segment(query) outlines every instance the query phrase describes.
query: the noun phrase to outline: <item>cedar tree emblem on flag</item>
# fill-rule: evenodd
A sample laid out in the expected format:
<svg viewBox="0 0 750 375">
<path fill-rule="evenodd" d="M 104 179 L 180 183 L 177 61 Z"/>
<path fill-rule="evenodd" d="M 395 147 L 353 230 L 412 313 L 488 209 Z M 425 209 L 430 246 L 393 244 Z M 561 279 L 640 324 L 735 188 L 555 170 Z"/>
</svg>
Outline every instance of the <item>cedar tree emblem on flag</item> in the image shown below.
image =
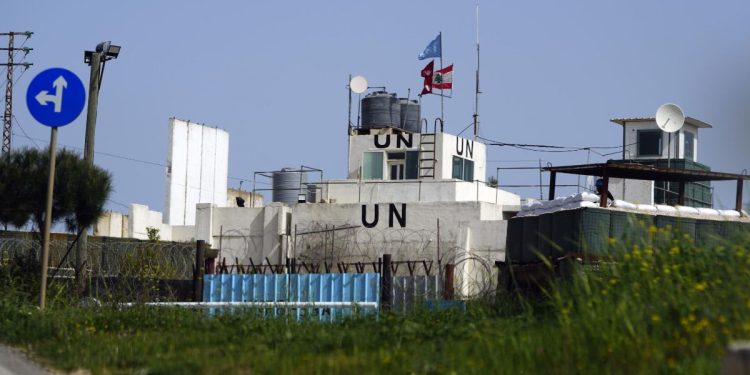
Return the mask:
<svg viewBox="0 0 750 375">
<path fill-rule="evenodd" d="M 448 89 L 452 90 L 452 82 L 453 64 L 449 65 L 449 66 L 439 70 L 434 73 L 433 78 L 433 87 L 437 89 Z"/>
</svg>

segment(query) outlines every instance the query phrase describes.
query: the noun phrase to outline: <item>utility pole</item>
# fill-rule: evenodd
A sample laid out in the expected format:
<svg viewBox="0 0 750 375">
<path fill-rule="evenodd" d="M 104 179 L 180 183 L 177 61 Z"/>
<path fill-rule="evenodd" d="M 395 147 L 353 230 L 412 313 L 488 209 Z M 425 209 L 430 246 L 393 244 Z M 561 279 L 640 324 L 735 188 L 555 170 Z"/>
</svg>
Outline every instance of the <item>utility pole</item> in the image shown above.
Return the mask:
<svg viewBox="0 0 750 375">
<path fill-rule="evenodd" d="M 7 50 L 7 62 L 0 66 L 5 66 L 7 70 L 6 75 L 6 81 L 5 104 L 3 118 L 3 122 L 2 155 L 10 155 L 12 132 L 12 122 L 13 118 L 12 109 L 12 98 L 14 81 L 13 76 L 15 66 L 22 66 L 26 69 L 34 64 L 21 62 L 17 63 L 14 61 L 16 52 L 20 51 L 24 52 L 24 58 L 32 49 L 28 47 L 20 47 L 16 48 L 14 45 L 16 35 L 23 36 L 28 39 L 33 33 L 31 32 L 11 32 L 0 33 L 0 36 L 8 36 L 8 48 L 0 48 L 0 50 Z"/>
<path fill-rule="evenodd" d="M 84 161 L 93 167 L 96 122 L 97 118 L 98 100 L 102 77 L 105 65 L 108 60 L 116 59 L 118 57 L 121 47 L 113 45 L 108 41 L 97 44 L 95 51 L 85 51 L 84 56 L 84 62 L 91 66 L 88 95 L 86 127 L 84 149 Z M 79 240 L 76 245 L 75 260 L 75 265 L 76 279 L 81 292 L 85 287 L 84 280 L 86 279 L 83 270 L 87 260 L 87 256 L 86 252 L 87 246 L 88 228 L 77 228 L 80 232 Z"/>
</svg>

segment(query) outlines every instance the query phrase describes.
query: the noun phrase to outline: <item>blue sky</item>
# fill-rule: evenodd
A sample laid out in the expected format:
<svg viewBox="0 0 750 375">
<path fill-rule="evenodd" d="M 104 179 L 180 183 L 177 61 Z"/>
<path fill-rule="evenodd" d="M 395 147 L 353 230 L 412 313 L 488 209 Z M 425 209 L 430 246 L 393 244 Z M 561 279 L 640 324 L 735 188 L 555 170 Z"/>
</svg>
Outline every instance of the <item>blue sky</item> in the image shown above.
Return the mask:
<svg viewBox="0 0 750 375">
<path fill-rule="evenodd" d="M 227 129 L 230 133 L 230 176 L 251 179 L 253 172 L 303 164 L 324 169 L 326 178 L 344 178 L 346 169 L 347 79 L 349 73 L 365 75 L 373 86 L 383 86 L 402 95 L 420 88 L 419 70 L 426 64 L 415 56 L 442 30 L 445 63 L 455 63 L 453 99 L 446 100 L 446 130 L 455 134 L 471 122 L 475 63 L 474 1 L 347 1 L 118 1 L 8 1 L 3 4 L 0 21 L 3 30 L 36 32 L 26 45 L 35 49 L 27 58 L 35 65 L 17 81 L 14 112 L 24 131 L 43 147 L 50 132 L 32 120 L 22 99 L 33 75 L 48 67 L 66 67 L 88 82 L 88 67 L 83 62 L 83 51 L 107 39 L 124 46 L 119 59 L 107 64 L 100 97 L 96 150 L 164 165 L 167 152 L 167 119 L 172 116 Z M 621 129 L 607 120 L 614 117 L 651 116 L 662 102 L 677 102 L 687 114 L 715 125 L 700 134 L 699 160 L 717 170 L 737 173 L 750 166 L 750 26 L 750 4 L 745 1 L 582 1 L 486 1 L 481 3 L 482 95 L 480 104 L 481 136 L 506 142 L 583 146 L 620 146 Z M 114 173 L 115 190 L 108 208 L 125 211 L 118 203 L 140 202 L 159 210 L 163 208 L 165 167 L 97 154 L 96 163 Z M 587 162 L 587 153 L 554 154 L 490 147 L 488 172 L 499 166 L 536 165 L 539 158 L 556 165 Z M 60 144 L 78 147 L 83 146 L 85 117 L 60 130 Z M 513 172 L 500 175 L 501 184 L 536 183 L 539 175 L 532 172 Z M 734 183 L 716 183 L 717 204 L 733 206 Z M 425 97 L 423 115 L 432 119 L 440 114 L 438 97 Z M 16 135 L 13 146 L 34 146 L 33 142 Z M 538 189 L 515 191 L 535 197 Z M 592 153 L 591 162 L 605 160 Z"/>
</svg>

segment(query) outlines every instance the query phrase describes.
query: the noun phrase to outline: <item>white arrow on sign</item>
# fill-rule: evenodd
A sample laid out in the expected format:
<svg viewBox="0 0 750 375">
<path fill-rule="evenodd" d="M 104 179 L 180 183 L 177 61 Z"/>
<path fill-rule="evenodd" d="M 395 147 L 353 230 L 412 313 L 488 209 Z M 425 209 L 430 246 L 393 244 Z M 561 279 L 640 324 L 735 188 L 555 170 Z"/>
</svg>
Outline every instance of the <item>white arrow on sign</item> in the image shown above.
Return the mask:
<svg viewBox="0 0 750 375">
<path fill-rule="evenodd" d="M 61 112 L 62 107 L 62 103 L 63 89 L 67 88 L 67 82 L 63 76 L 59 76 L 53 83 L 53 87 L 55 88 L 55 95 L 49 95 L 48 90 L 43 90 L 38 93 L 34 98 L 43 106 L 50 102 L 54 103 L 54 112 L 57 113 Z"/>
</svg>

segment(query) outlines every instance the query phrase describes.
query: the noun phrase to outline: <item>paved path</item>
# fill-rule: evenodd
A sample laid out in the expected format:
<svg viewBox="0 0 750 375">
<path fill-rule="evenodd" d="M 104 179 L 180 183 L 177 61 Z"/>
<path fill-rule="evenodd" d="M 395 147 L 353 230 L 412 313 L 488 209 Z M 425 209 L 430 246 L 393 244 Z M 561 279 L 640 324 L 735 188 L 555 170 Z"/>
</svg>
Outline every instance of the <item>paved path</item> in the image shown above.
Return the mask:
<svg viewBox="0 0 750 375">
<path fill-rule="evenodd" d="M 52 373 L 28 359 L 25 354 L 19 351 L 3 345 L 0 345 L 0 375 L 48 375 Z"/>
</svg>

